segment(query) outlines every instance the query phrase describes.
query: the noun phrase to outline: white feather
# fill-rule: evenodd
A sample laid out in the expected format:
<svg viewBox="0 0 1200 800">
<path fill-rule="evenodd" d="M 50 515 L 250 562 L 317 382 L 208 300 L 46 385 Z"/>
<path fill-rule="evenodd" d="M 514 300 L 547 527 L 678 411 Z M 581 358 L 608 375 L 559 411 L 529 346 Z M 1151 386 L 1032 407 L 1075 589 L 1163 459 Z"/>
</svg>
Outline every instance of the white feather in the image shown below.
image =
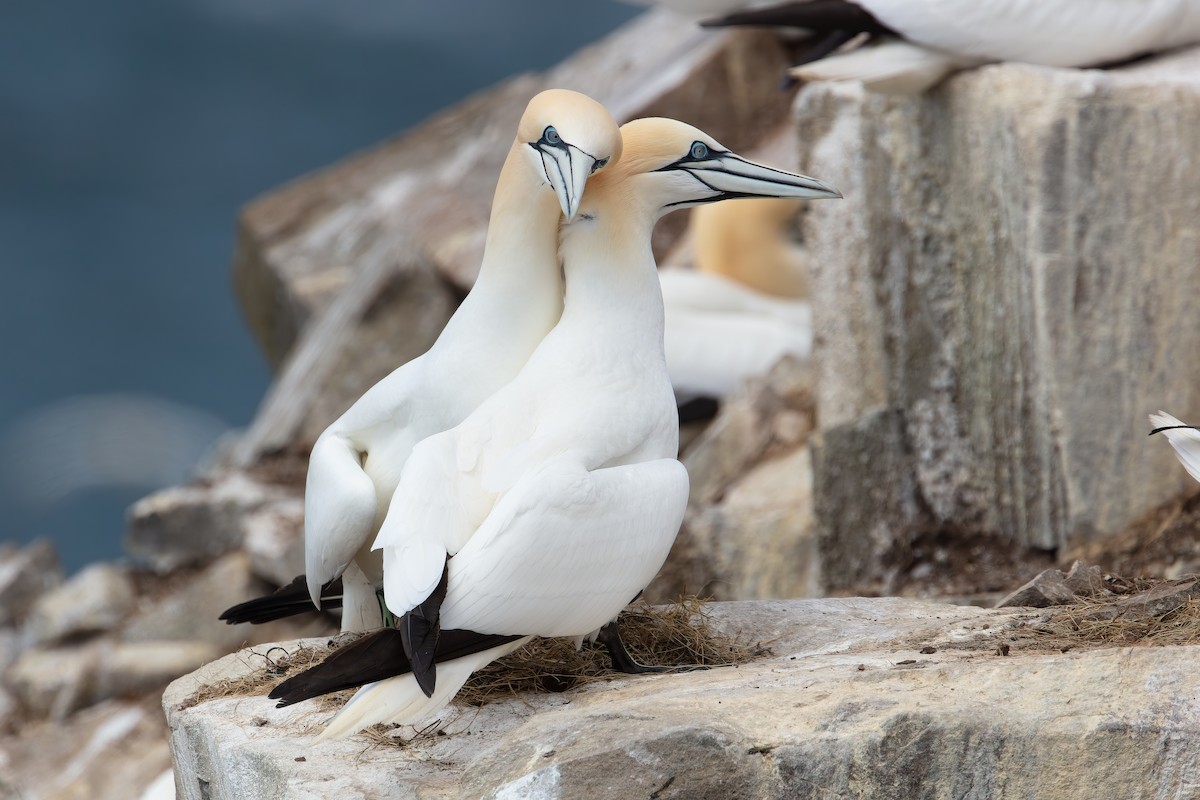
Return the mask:
<svg viewBox="0 0 1200 800">
<path fill-rule="evenodd" d="M 503 498 L 468 543 L 450 562 L 449 591 L 441 609 L 444 627 L 512 634 L 534 631 L 544 636 L 574 636 L 603 626 L 651 581 L 666 557 L 682 519 L 688 496 L 688 474 L 676 459 L 657 460 L 588 471 L 569 461 L 553 461 L 527 473 Z"/>
<path fill-rule="evenodd" d="M 432 696 L 426 697 L 411 673 L 365 685 L 348 701 L 317 738 L 316 743 L 349 735 L 372 725 L 398 720 L 414 723 L 424 722 L 444 708 L 461 688 L 474 671 L 526 644 L 533 637 L 527 637 L 469 656 L 437 664 L 436 683 Z"/>
<path fill-rule="evenodd" d="M 1200 2 L 1196 0 L 854 0 L 913 47 L 907 51 L 891 47 L 865 48 L 860 58 L 855 51 L 838 53 L 795 69 L 791 74 L 802 80 L 859 80 L 875 91 L 898 94 L 922 92 L 956 69 L 989 62 L 1013 61 L 1059 67 L 1092 67 L 1200 42 Z M 663 5 L 689 16 L 710 17 L 776 3 L 742 0 L 657 0 L 654 5 Z"/>
<path fill-rule="evenodd" d="M 1183 466 L 1195 480 L 1200 481 L 1200 432 L 1193 427 L 1171 428 L 1161 432 L 1166 437 Z M 1156 414 L 1149 415 L 1150 422 L 1153 428 L 1160 428 L 1168 426 L 1178 426 L 1187 424 L 1161 410 Z"/>
<path fill-rule="evenodd" d="M 802 81 L 860 81 L 870 90 L 885 94 L 917 94 L 935 85 L 950 74 L 964 67 L 984 62 L 956 57 L 921 46 L 890 38 L 884 38 L 879 41 L 847 52 L 839 53 L 790 69 L 789 74 Z"/>
</svg>

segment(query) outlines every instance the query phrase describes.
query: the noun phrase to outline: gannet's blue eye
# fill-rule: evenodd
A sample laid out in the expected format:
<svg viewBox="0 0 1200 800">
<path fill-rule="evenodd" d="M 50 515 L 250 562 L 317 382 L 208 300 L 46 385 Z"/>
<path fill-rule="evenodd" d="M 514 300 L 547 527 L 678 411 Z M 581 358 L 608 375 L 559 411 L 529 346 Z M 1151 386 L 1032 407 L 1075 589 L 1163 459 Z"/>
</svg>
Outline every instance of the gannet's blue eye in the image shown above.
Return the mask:
<svg viewBox="0 0 1200 800">
<path fill-rule="evenodd" d="M 709 149 L 705 144 L 699 141 L 697 141 L 692 144 L 690 151 L 691 158 L 695 160 L 703 160 L 707 158 L 709 154 Z"/>
<path fill-rule="evenodd" d="M 548 126 L 543 133 L 543 138 L 550 144 L 555 145 L 561 142 L 561 138 L 556 129 L 552 126 Z"/>
</svg>

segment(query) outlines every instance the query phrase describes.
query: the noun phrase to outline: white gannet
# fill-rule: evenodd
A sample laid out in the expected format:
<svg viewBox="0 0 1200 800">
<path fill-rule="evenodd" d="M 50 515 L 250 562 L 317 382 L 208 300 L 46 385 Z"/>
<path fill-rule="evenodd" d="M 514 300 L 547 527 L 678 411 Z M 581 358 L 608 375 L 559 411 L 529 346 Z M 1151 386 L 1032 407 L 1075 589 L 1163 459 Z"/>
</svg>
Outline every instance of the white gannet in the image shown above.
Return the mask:
<svg viewBox="0 0 1200 800">
<path fill-rule="evenodd" d="M 561 213 L 569 219 L 576 214 L 589 175 L 620 156 L 621 139 L 615 122 L 603 106 L 584 95 L 566 90 L 547 90 L 532 98 L 525 111 L 497 183 L 481 267 L 475 285 L 429 351 L 403 365 L 370 389 L 318 437 L 311 454 L 305 493 L 305 539 L 306 575 L 276 594 L 229 609 L 221 618 L 231 622 L 264 620 L 312 609 L 307 600 L 320 607 L 335 607 L 341 599 L 343 631 L 379 628 L 383 621 L 375 587 L 382 586 L 382 559 L 369 551 L 414 444 L 465 419 L 481 402 L 513 378 L 561 315 L 563 290 L 556 244 Z M 340 577 L 342 598 L 330 584 Z"/>
<path fill-rule="evenodd" d="M 694 209 L 689 225 L 696 269 L 665 268 L 659 272 L 665 307 L 665 349 L 668 368 L 683 416 L 692 420 L 705 414 L 689 412 L 695 399 L 720 400 L 740 385 L 749 376 L 764 373 L 785 354 L 806 360 L 811 353 L 812 335 L 811 307 L 804 299 L 808 293 L 808 252 L 790 237 L 790 222 L 799 207 L 799 200 L 768 198 L 714 203 Z"/>
<path fill-rule="evenodd" d="M 678 437 L 675 403 L 663 357 L 663 308 L 650 240 L 656 219 L 675 209 L 737 196 L 834 197 L 837 193 L 814 179 L 766 168 L 740 158 L 697 129 L 674 120 L 646 119 L 625 124 L 622 160 L 591 180 L 577 217 L 564 228 L 561 241 L 566 290 L 563 316 L 515 379 L 456 427 L 422 441 L 413 449 L 374 546 L 383 550 L 385 603 L 399 618 L 409 673 L 363 686 L 332 721 L 320 738 L 341 737 L 378 722 L 414 722 L 441 710 L 476 669 L 522 645 L 532 635 L 581 638 L 616 629 L 608 625 L 657 573 L 677 533 L 688 497 L 688 475 L 676 457 Z M 444 661 L 438 630 L 520 638 Z"/>
<path fill-rule="evenodd" d="M 746 25 L 781 26 L 814 32 L 813 44 L 790 74 L 801 80 L 859 80 L 873 90 L 889 93 L 919 93 L 960 69 L 996 61 L 1014 61 L 1058 67 L 1091 67 L 1114 63 L 1200 41 L 1200 2 L 1194 0 L 809 0 L 764 6 L 744 0 L 653 0 L 672 8 L 724 15 L 701 23 L 709 26 Z M 862 38 L 861 33 L 873 40 L 866 46 L 854 48 L 851 42 Z"/>
<path fill-rule="evenodd" d="M 1160 410 L 1157 414 L 1150 414 L 1149 418 L 1153 428 L 1150 435 L 1161 432 L 1165 435 L 1183 466 L 1194 479 L 1200 482 L 1200 430 Z"/>
</svg>

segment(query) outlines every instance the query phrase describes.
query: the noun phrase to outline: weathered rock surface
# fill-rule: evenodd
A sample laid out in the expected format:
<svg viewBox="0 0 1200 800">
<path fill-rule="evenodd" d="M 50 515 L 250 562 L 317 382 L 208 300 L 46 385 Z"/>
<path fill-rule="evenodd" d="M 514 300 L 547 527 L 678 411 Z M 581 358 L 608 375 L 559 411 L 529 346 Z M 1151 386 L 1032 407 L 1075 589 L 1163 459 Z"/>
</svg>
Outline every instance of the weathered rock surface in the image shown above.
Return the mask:
<svg viewBox="0 0 1200 800">
<path fill-rule="evenodd" d="M 245 470 L 232 470 L 209 476 L 197 483 L 162 490 L 140 500 L 129 509 L 124 545 L 125 551 L 161 572 L 204 563 L 243 544 L 252 529 L 260 542 L 264 535 L 260 527 L 273 521 L 294 530 L 279 535 L 296 540 L 300 538 L 299 523 L 294 510 L 300 490 L 261 481 Z"/>
<path fill-rule="evenodd" d="M 666 602 L 687 593 L 724 599 L 756 599 L 815 596 L 820 593 L 819 562 L 812 511 L 810 454 L 805 444 L 814 423 L 812 373 L 808 365 L 785 357 L 767 375 L 753 379 L 724 402 L 714 421 L 688 446 L 682 457 L 691 478 L 689 505 L 681 531 L 664 568 L 645 593 L 652 602 Z"/>
<path fill-rule="evenodd" d="M 771 644 L 774 656 L 731 668 L 675 675 L 623 677 L 558 694 L 539 695 L 448 713 L 442 735 L 418 737 L 400 749 L 359 737 L 313 747 L 311 738 L 332 712 L 303 706 L 279 710 L 263 697 L 234 697 L 187 705 L 197 687 L 262 668 L 263 658 L 250 652 L 230 656 L 172 684 L 164 695 L 181 798 L 325 797 L 330 796 L 586 798 L 649 796 L 664 798 L 823 798 L 833 796 L 887 798 L 1110 798 L 1187 796 L 1199 786 L 1200 680 L 1190 668 L 1195 648 L 1177 647 L 997 653 L 997 645 L 1006 641 L 1014 613 L 898 600 L 844 600 L 714 604 L 716 625 Z"/>
<path fill-rule="evenodd" d="M 19 549 L 7 543 L 0 544 L 0 628 L 21 623 L 39 596 L 63 582 L 63 573 L 56 553 L 50 541 L 40 540 Z"/>
<path fill-rule="evenodd" d="M 127 571 L 120 566 L 98 562 L 83 569 L 64 584 L 42 595 L 33 605 L 26 627 L 35 642 L 41 643 L 69 637 L 107 631 L 116 626 L 132 609 L 135 599 L 134 587 Z"/>
<path fill-rule="evenodd" d="M 170 765 L 170 754 L 166 739 L 165 720 L 152 702 L 110 701 L 73 715 L 69 725 L 46 722 L 27 723 L 11 735 L 0 737 L 0 798 L 71 800 L 89 798 L 134 798 Z"/>
<path fill-rule="evenodd" d="M 1146 442 L 1146 413 L 1168 401 L 1182 413 L 1200 414 L 1200 381 L 1184 368 L 1200 350 L 1200 319 L 1183 288 L 1200 282 L 1200 160 L 1200 50 L 1193 48 L 1104 72 L 1000 64 L 964 73 L 920 98 L 888 99 L 852 87 L 812 85 L 797 98 L 802 164 L 843 191 L 846 201 L 811 205 L 805 235 L 814 256 L 813 294 L 820 434 L 814 442 L 815 494 L 826 589 L 878 586 L 888 548 L 927 531 L 959 537 L 991 535 L 1013 547 L 1051 550 L 1116 531 L 1181 492 L 1187 479 L 1165 448 Z"/>
<path fill-rule="evenodd" d="M 1069 603 L 1079 598 L 1085 598 L 1108 593 L 1100 566 L 1089 566 L 1077 560 L 1066 574 L 1056 569 L 1045 570 L 1023 585 L 998 601 L 995 607 L 1045 607 Z"/>
<path fill-rule="evenodd" d="M 23 652 L 4 676 L 26 714 L 61 721 L 70 713 L 112 698 L 142 695 L 164 686 L 177 676 L 184 674 L 221 655 L 225 650 L 203 642 L 181 641 L 121 642 L 106 637 L 78 645 L 29 649 Z"/>
<path fill-rule="evenodd" d="M 221 612 L 236 603 L 269 593 L 271 587 L 260 580 L 251 572 L 249 556 L 241 552 L 231 552 L 194 574 L 182 576 L 175 586 L 165 588 L 155 595 L 141 598 L 138 609 L 118 633 L 127 642 L 150 642 L 180 640 L 205 642 L 227 653 L 243 644 L 267 641 L 283 636 L 320 635 L 329 625 L 314 613 L 262 625 L 229 625 L 217 619 Z"/>
</svg>

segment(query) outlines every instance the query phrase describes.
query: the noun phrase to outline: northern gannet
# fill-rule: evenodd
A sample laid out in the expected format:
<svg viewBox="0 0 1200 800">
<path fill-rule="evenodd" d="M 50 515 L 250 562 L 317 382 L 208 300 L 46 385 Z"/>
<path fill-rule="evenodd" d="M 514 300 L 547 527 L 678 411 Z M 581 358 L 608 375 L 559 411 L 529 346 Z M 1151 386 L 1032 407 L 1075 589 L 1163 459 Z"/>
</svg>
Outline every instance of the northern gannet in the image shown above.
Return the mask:
<svg viewBox="0 0 1200 800">
<path fill-rule="evenodd" d="M 566 90 L 547 90 L 532 98 L 525 111 L 497 183 L 481 267 L 476 283 L 428 353 L 406 363 L 370 389 L 318 437 L 311 454 L 305 493 L 305 538 L 306 576 L 276 594 L 229 609 L 221 618 L 231 621 L 264 621 L 313 608 L 343 605 L 342 631 L 368 630 L 384 624 L 376 592 L 383 579 L 381 558 L 369 551 L 414 444 L 461 422 L 485 399 L 512 379 L 562 314 L 562 287 L 557 249 L 560 214 L 571 220 L 577 212 L 589 176 L 620 156 L 621 140 L 616 123 L 603 106 L 584 95 Z M 339 577 L 343 596 L 336 598 Z"/>
<path fill-rule="evenodd" d="M 779 26 L 809 30 L 816 35 L 791 75 L 801 80 L 859 80 L 875 91 L 901 94 L 922 92 L 958 69 L 999 61 L 1015 61 L 1057 67 L 1089 67 L 1110 64 L 1200 41 L 1200 3 L 1196 0 L 853 0 L 807 0 L 767 6 L 742 0 L 654 0 L 658 4 L 684 10 L 695 9 L 724 15 L 701 23 L 710 26 L 743 25 Z M 874 41 L 852 50 L 852 41 L 867 37 Z"/>
<path fill-rule="evenodd" d="M 667 556 L 682 519 L 689 488 L 687 472 L 677 459 L 678 431 L 674 399 L 663 356 L 663 306 L 650 240 L 655 221 L 670 211 L 702 203 L 747 196 L 839 197 L 820 181 L 755 165 L 728 151 L 703 132 L 674 120 L 642 119 L 622 126 L 622 160 L 591 180 L 576 219 L 564 227 L 560 246 L 566 286 L 564 313 L 512 383 L 488 399 L 460 425 L 418 443 L 408 461 L 374 546 L 383 550 L 385 601 L 399 618 L 406 658 L 395 669 L 413 671 L 363 686 L 331 722 L 320 738 L 338 738 L 379 722 L 414 722 L 441 710 L 476 669 L 524 644 L 533 635 L 581 638 L 599 634 L 652 579 Z M 517 638 L 459 657 L 440 660 L 449 631 Z"/>
<path fill-rule="evenodd" d="M 1150 414 L 1149 419 L 1154 428 L 1150 435 L 1161 432 L 1165 435 L 1183 466 L 1194 479 L 1200 482 L 1200 429 L 1186 424 L 1169 414 L 1161 410 L 1156 414 Z"/>
<path fill-rule="evenodd" d="M 659 272 L 665 307 L 665 349 L 668 368 L 684 421 L 704 416 L 689 410 L 700 407 L 715 412 L 715 401 L 725 397 L 751 375 L 764 373 L 785 354 L 806 360 L 811 353 L 812 334 L 811 308 L 807 302 L 808 253 L 791 238 L 789 228 L 800 201 L 769 198 L 716 203 L 695 208 L 689 224 L 696 269 L 665 268 Z"/>
</svg>

